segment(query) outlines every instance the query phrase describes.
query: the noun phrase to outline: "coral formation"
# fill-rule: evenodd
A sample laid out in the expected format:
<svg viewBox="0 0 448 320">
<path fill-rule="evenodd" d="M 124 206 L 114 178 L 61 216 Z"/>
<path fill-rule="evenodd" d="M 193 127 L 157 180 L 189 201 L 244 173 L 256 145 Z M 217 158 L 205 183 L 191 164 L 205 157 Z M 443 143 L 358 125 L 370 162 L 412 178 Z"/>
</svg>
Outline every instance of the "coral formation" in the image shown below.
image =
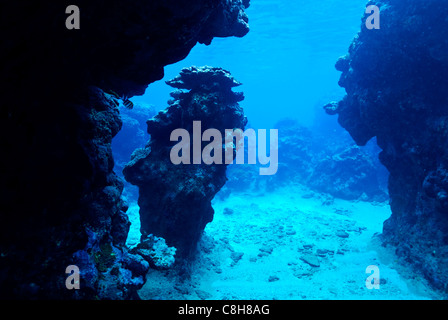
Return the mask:
<svg viewBox="0 0 448 320">
<path fill-rule="evenodd" d="M 156 269 L 167 269 L 171 268 L 174 264 L 175 260 L 176 248 L 170 247 L 166 244 L 165 239 L 150 234 L 143 239 L 141 241 L 132 251 L 140 255 L 149 262 L 150 266 Z"/>
<path fill-rule="evenodd" d="M 382 179 L 384 174 L 379 167 L 375 165 L 372 155 L 362 150 L 358 146 L 348 145 L 344 150 L 331 156 L 326 157 L 317 163 L 307 183 L 310 188 L 321 192 L 325 192 L 341 199 L 358 199 L 383 202 L 387 200 L 386 185 L 383 183 L 386 179 Z"/>
<path fill-rule="evenodd" d="M 225 129 L 241 128 L 243 131 L 247 121 L 238 102 L 243 99 L 242 94 L 233 92 L 231 88 L 240 85 L 228 72 L 220 68 L 204 67 L 193 67 L 183 69 L 178 77 L 167 82 L 171 86 L 188 91 L 174 91 L 168 108 L 160 112 L 148 122 L 148 129 L 151 139 L 144 149 L 138 149 L 133 153 L 131 161 L 127 164 L 123 172 L 127 181 L 139 187 L 139 199 L 141 227 L 142 235 L 152 234 L 163 237 L 170 246 L 175 246 L 180 256 L 185 258 L 195 252 L 196 245 L 207 223 L 212 221 L 214 212 L 210 201 L 226 182 L 226 165 L 212 164 L 184 164 L 174 165 L 170 159 L 170 152 L 175 143 L 169 140 L 172 130 L 183 128 L 192 134 L 193 121 L 201 121 L 204 129 L 215 128 L 223 134 Z"/>
<path fill-rule="evenodd" d="M 448 97 L 446 90 L 448 83 L 448 28 L 439 27 L 445 25 L 448 8 L 435 1 L 416 0 L 409 2 L 382 0 L 368 3 L 380 7 L 382 23 L 380 30 L 367 30 L 364 19 L 361 31 L 350 46 L 349 53 L 337 62 L 336 67 L 342 73 L 339 83 L 348 93 L 341 101 L 332 103 L 324 107 L 329 114 L 339 114 L 339 122 L 351 135 L 358 145 L 364 145 L 375 135 L 381 149 L 380 160 L 390 172 L 389 187 L 392 215 L 384 224 L 383 241 L 396 247 L 396 252 L 403 262 L 411 265 L 422 274 L 438 289 L 448 291 L 448 225 L 446 199 L 447 191 L 446 174 L 448 125 Z"/>
</svg>

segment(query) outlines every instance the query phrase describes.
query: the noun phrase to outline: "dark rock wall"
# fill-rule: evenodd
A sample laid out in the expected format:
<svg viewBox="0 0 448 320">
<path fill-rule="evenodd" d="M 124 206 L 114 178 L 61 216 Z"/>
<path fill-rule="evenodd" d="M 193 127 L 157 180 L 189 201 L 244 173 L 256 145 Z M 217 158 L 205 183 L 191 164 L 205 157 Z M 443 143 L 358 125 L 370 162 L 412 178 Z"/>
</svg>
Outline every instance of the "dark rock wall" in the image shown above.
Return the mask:
<svg viewBox="0 0 448 320">
<path fill-rule="evenodd" d="M 133 290 L 143 284 L 146 264 L 141 261 L 141 256 L 128 254 L 124 246 L 128 225 L 125 214 L 126 204 L 121 201 L 122 183 L 113 172 L 113 160 L 110 147 L 112 138 L 120 130 L 121 122 L 114 96 L 108 94 L 113 90 L 121 96 L 130 96 L 143 93 L 147 85 L 163 76 L 163 66 L 183 59 L 197 42 L 209 44 L 214 36 L 244 36 L 248 30 L 247 18 L 244 11 L 249 2 L 208 0 L 182 1 L 178 0 L 142 1 L 77 1 L 81 14 L 81 30 L 69 30 L 65 29 L 66 7 L 73 3 L 66 1 L 32 1 L 20 0 L 0 3 L 0 24 L 2 47 L 0 54 L 1 84 L 0 132 L 1 136 L 0 185 L 1 220 L 0 229 L 0 298 L 107 298 L 114 299 L 131 298 Z M 70 264 L 78 264 L 81 270 L 81 289 L 68 291 L 65 287 L 65 267 Z M 114 284 L 112 291 L 105 291 L 101 282 L 110 279 Z"/>
<path fill-rule="evenodd" d="M 182 70 L 180 75 L 167 83 L 175 88 L 189 90 L 185 91 L 176 90 L 172 94 L 173 99 L 167 109 L 160 112 L 148 122 L 148 129 L 151 139 L 144 149 L 137 149 L 123 172 L 127 181 L 139 187 L 139 200 L 142 237 L 151 234 L 165 238 L 168 245 L 176 247 L 179 257 L 191 257 L 207 223 L 212 222 L 214 211 L 210 203 L 217 192 L 222 188 L 226 181 L 226 164 L 193 164 L 193 157 L 190 156 L 190 164 L 172 164 L 169 153 L 177 142 L 170 141 L 171 132 L 176 129 L 186 129 L 190 136 L 191 150 L 193 150 L 193 121 L 201 121 L 202 132 L 208 129 L 218 129 L 223 139 L 220 146 L 225 144 L 225 129 L 244 129 L 247 122 L 242 109 L 237 103 L 243 99 L 242 94 L 233 92 L 232 87 L 241 85 L 233 79 L 227 71 L 219 68 L 203 67 L 199 68 L 191 67 Z M 201 143 L 201 151 L 209 142 Z"/>
<path fill-rule="evenodd" d="M 327 112 L 339 115 L 339 122 L 351 135 L 358 145 L 363 145 L 375 135 L 381 150 L 380 159 L 390 172 L 389 187 L 392 215 L 384 224 L 384 241 L 397 247 L 396 251 L 404 263 L 412 265 L 426 277 L 437 288 L 447 291 L 448 242 L 447 169 L 448 105 L 448 32 L 447 23 L 448 7 L 439 1 L 428 0 L 398 1 L 369 1 L 381 8 L 381 30 L 368 30 L 363 22 L 361 31 L 350 46 L 349 53 L 337 62 L 336 67 L 342 74 L 339 84 L 346 89 L 347 94 L 342 101 L 326 105 Z"/>
</svg>

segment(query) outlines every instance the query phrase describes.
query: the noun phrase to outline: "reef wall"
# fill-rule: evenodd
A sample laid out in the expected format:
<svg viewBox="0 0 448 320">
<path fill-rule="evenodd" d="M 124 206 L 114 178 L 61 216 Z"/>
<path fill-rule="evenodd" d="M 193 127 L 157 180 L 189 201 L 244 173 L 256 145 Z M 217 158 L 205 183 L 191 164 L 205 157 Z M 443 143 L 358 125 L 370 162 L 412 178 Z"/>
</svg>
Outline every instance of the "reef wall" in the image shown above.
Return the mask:
<svg viewBox="0 0 448 320">
<path fill-rule="evenodd" d="M 0 13 L 0 25 L 3 46 L 0 55 L 1 96 L 0 125 L 2 156 L 0 160 L 0 202 L 2 206 L 0 230 L 0 298 L 46 299 L 72 299 L 76 298 L 123 299 L 132 298 L 136 289 L 142 285 L 149 263 L 141 254 L 128 252 L 124 244 L 129 226 L 125 213 L 127 206 L 121 199 L 122 184 L 113 171 L 114 162 L 111 153 L 111 140 L 121 128 L 116 96 L 127 97 L 143 93 L 149 83 L 162 78 L 164 66 L 185 58 L 196 43 L 210 44 L 213 37 L 244 36 L 248 31 L 247 17 L 243 10 L 249 5 L 249 1 L 183 0 L 127 1 L 75 1 L 81 12 L 80 30 L 69 30 L 65 27 L 66 7 L 73 3 L 66 1 L 21 1 L 2 2 Z M 66 290 L 66 266 L 75 264 L 80 268 L 80 290 Z"/>
<path fill-rule="evenodd" d="M 387 186 L 383 183 L 385 173 L 379 162 L 375 159 L 376 155 L 371 148 L 360 148 L 354 144 L 351 138 L 342 130 L 329 133 L 322 133 L 320 127 L 309 129 L 299 125 L 296 121 L 285 120 L 277 123 L 275 127 L 279 129 L 279 165 L 281 169 L 277 177 L 273 177 L 271 185 L 287 183 L 292 181 L 302 183 L 315 191 L 326 193 L 334 197 L 350 200 L 378 201 L 382 202 L 387 200 Z"/>
<path fill-rule="evenodd" d="M 207 223 L 212 222 L 214 211 L 210 203 L 217 192 L 222 188 L 226 181 L 225 148 L 225 130 L 237 128 L 244 131 L 247 120 L 238 102 L 244 99 L 243 94 L 233 92 L 232 88 L 240 85 L 228 72 L 220 68 L 204 67 L 183 68 L 179 76 L 166 83 L 178 89 L 171 94 L 170 106 L 148 121 L 148 133 L 152 136 L 145 148 L 134 151 L 131 160 L 123 170 L 126 180 L 139 187 L 139 200 L 142 237 L 151 234 L 165 238 L 168 244 L 177 247 L 179 257 L 189 257 L 195 252 L 196 246 Z M 194 139 L 193 121 L 201 121 L 201 133 L 208 129 L 217 129 L 221 134 L 220 141 L 210 140 L 217 142 L 222 152 L 221 164 L 205 164 L 201 158 L 199 164 L 193 162 Z M 182 151 L 190 153 L 188 163 L 172 164 L 171 151 L 178 142 L 169 140 L 174 129 L 184 129 L 190 134 L 186 142 L 190 145 Z M 201 151 L 211 142 L 203 142 L 199 137 L 199 146 Z M 236 149 L 236 145 L 232 142 L 232 155 Z"/>
<path fill-rule="evenodd" d="M 267 195 L 274 190 L 293 184 L 301 184 L 316 192 L 328 194 L 326 196 L 350 200 L 357 200 L 383 202 L 388 201 L 387 188 L 388 171 L 381 164 L 378 159 L 379 148 L 373 140 L 367 147 L 358 147 L 345 130 L 339 127 L 334 131 L 323 132 L 321 126 L 309 128 L 302 125 L 296 119 L 282 119 L 273 126 L 278 129 L 279 134 L 278 141 L 278 172 L 272 176 L 259 176 L 259 166 L 250 164 L 231 166 L 228 170 L 228 181 L 218 196 L 225 198 L 231 193 L 245 193 L 250 192 Z"/>
<path fill-rule="evenodd" d="M 448 7 L 437 1 L 418 0 L 408 1 L 385 0 L 368 2 L 380 8 L 381 25 L 379 30 L 367 30 L 364 17 L 361 31 L 350 46 L 349 53 L 337 61 L 336 68 L 342 73 L 339 83 L 348 92 L 342 101 L 331 103 L 324 107 L 329 114 L 339 114 L 339 122 L 351 135 L 358 145 L 364 145 L 375 135 L 381 149 L 380 160 L 390 172 L 389 189 L 392 216 L 384 223 L 383 238 L 385 244 L 393 245 L 402 262 L 411 265 L 439 289 L 447 291 L 448 277 L 448 153 L 448 93 L 448 31 L 447 25 Z"/>
</svg>

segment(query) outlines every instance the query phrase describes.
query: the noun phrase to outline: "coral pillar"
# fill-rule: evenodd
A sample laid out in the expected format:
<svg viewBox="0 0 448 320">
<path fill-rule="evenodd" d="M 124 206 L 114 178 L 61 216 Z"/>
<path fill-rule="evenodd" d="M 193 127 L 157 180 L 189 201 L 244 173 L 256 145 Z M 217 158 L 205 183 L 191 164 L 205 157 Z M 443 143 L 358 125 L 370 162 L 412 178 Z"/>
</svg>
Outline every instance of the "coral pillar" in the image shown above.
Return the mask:
<svg viewBox="0 0 448 320">
<path fill-rule="evenodd" d="M 206 67 L 198 68 L 193 67 L 183 70 L 177 78 L 167 82 L 171 86 L 189 91 L 175 91 L 172 95 L 174 99 L 170 101 L 170 106 L 148 121 L 148 131 L 151 135 L 151 140 L 144 149 L 137 149 L 123 172 L 129 182 L 139 187 L 139 200 L 142 234 L 152 234 L 165 238 L 168 244 L 177 248 L 179 255 L 185 257 L 194 253 L 195 247 L 207 223 L 212 221 L 214 212 L 210 202 L 226 181 L 226 164 L 220 164 L 188 164 L 172 164 L 170 157 L 171 148 L 177 143 L 170 141 L 170 135 L 173 130 L 181 128 L 186 130 L 193 141 L 193 121 L 201 121 L 202 130 L 214 128 L 220 130 L 223 140 L 219 144 L 224 145 L 224 130 L 238 128 L 244 130 L 247 120 L 238 104 L 243 98 L 243 94 L 232 92 L 232 87 L 240 85 L 223 69 Z M 207 144 L 199 142 L 200 151 Z"/>
</svg>

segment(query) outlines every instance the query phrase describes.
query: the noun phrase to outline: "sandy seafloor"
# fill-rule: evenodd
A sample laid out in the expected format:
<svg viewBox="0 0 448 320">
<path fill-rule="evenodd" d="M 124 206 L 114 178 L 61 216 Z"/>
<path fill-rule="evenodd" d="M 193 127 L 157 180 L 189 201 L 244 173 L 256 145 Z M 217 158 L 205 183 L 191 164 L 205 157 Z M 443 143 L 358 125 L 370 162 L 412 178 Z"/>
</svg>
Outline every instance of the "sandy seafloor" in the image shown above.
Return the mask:
<svg viewBox="0 0 448 320">
<path fill-rule="evenodd" d="M 372 203 L 360 201 L 348 201 L 313 192 L 299 185 L 278 189 L 267 194 L 234 193 L 224 200 L 214 199 L 213 204 L 215 214 L 213 222 L 208 225 L 200 245 L 198 257 L 190 264 L 191 276 L 180 276 L 171 270 L 160 271 L 152 270 L 148 273 L 146 285 L 138 292 L 142 299 L 159 299 L 266 300 L 279 299 L 283 300 L 362 299 L 436 299 L 441 296 L 432 291 L 424 280 L 398 261 L 393 248 L 381 246 L 378 236 L 381 232 L 383 223 L 390 215 L 390 209 L 387 203 Z M 367 274 L 365 269 L 370 265 L 378 266 L 381 280 L 379 289 L 366 289 Z M 128 211 L 133 224 L 128 242 L 136 242 L 138 235 L 138 205 L 132 205 Z"/>
</svg>

